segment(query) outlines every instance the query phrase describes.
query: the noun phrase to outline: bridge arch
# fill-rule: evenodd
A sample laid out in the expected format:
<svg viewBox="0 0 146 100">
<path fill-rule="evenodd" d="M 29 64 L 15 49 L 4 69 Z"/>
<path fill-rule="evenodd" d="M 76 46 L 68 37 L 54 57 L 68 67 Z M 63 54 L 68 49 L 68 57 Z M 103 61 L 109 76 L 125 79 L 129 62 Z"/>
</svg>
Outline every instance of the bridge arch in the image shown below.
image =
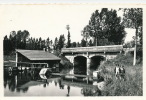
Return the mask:
<svg viewBox="0 0 146 100">
<path fill-rule="evenodd" d="M 87 64 L 86 61 L 87 63 L 87 58 L 84 56 L 75 56 L 74 59 L 74 74 L 81 74 L 86 75 L 87 69 L 86 68 Z"/>
<path fill-rule="evenodd" d="M 79 56 L 74 56 L 74 60 L 73 58 L 74 62 L 74 74 L 79 74 L 88 75 L 92 75 L 93 71 L 97 70 L 102 63 L 106 60 L 106 57 L 102 55 L 95 55 L 89 58 L 89 57 L 78 55 Z"/>
<path fill-rule="evenodd" d="M 90 64 L 90 70 L 93 71 L 98 69 L 101 64 L 103 64 L 103 62 L 107 59 L 103 56 L 101 55 L 95 55 L 97 56 L 93 56 L 89 59 L 91 59 Z"/>
</svg>

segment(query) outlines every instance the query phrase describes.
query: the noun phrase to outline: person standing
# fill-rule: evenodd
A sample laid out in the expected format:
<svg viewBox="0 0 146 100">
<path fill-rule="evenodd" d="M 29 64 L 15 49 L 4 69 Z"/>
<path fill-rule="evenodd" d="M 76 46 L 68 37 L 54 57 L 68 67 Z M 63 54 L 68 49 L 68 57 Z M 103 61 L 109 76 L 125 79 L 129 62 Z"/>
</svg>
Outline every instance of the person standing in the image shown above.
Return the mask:
<svg viewBox="0 0 146 100">
<path fill-rule="evenodd" d="M 114 70 L 116 79 L 119 79 L 120 77 L 120 71 L 121 73 L 120 69 L 119 64 L 116 64 L 116 66 Z"/>
<path fill-rule="evenodd" d="M 125 82 L 125 69 L 123 65 L 121 65 L 120 70 L 121 71 L 120 74 L 121 80 L 122 78 Z"/>
</svg>

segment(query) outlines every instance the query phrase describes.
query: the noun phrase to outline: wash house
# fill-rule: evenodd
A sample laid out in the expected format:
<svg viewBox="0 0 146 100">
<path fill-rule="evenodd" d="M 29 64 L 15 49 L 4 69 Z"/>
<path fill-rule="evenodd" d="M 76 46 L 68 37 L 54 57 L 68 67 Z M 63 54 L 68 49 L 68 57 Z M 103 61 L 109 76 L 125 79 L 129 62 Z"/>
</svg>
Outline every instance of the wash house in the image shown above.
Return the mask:
<svg viewBox="0 0 146 100">
<path fill-rule="evenodd" d="M 17 49 L 16 52 L 16 67 L 17 67 L 22 70 L 22 69 L 27 68 L 45 68 L 43 67 L 51 68 L 55 68 L 59 69 L 59 63 L 61 59 L 58 57 L 54 55 L 53 54 L 46 51 L 40 50 L 23 50 Z"/>
</svg>

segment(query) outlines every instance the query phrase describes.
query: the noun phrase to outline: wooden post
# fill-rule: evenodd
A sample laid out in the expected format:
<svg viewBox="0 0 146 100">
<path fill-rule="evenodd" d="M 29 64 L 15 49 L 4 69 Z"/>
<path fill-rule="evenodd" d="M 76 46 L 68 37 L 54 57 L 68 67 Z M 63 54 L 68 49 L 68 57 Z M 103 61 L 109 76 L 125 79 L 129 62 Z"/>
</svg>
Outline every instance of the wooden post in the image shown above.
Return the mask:
<svg viewBox="0 0 146 100">
<path fill-rule="evenodd" d="M 74 74 L 74 55 L 72 59 L 73 66 L 73 70 L 72 74 Z"/>
<path fill-rule="evenodd" d="M 17 88 L 17 74 L 15 77 L 15 82 Z"/>
<path fill-rule="evenodd" d="M 21 70 L 22 72 L 22 64 L 20 64 Z"/>
</svg>

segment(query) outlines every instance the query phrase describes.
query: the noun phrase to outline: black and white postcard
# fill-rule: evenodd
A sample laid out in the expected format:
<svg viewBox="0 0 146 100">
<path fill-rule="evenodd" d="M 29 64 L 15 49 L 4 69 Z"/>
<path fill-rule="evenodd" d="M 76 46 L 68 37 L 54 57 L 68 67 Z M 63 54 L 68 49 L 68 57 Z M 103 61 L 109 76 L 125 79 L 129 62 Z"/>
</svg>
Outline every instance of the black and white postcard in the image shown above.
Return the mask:
<svg viewBox="0 0 146 100">
<path fill-rule="evenodd" d="M 1 90 L 2 99 L 9 99 L 6 97 L 79 97 L 94 97 L 97 99 L 100 97 L 133 97 L 137 96 L 143 98 L 144 94 L 144 58 L 143 50 L 144 42 L 144 27 L 145 5 L 139 4 L 101 4 L 95 3 L 75 4 L 71 3 L 61 4 L 48 4 L 0 4 L 0 26 L 1 52 L 1 83 Z"/>
</svg>

